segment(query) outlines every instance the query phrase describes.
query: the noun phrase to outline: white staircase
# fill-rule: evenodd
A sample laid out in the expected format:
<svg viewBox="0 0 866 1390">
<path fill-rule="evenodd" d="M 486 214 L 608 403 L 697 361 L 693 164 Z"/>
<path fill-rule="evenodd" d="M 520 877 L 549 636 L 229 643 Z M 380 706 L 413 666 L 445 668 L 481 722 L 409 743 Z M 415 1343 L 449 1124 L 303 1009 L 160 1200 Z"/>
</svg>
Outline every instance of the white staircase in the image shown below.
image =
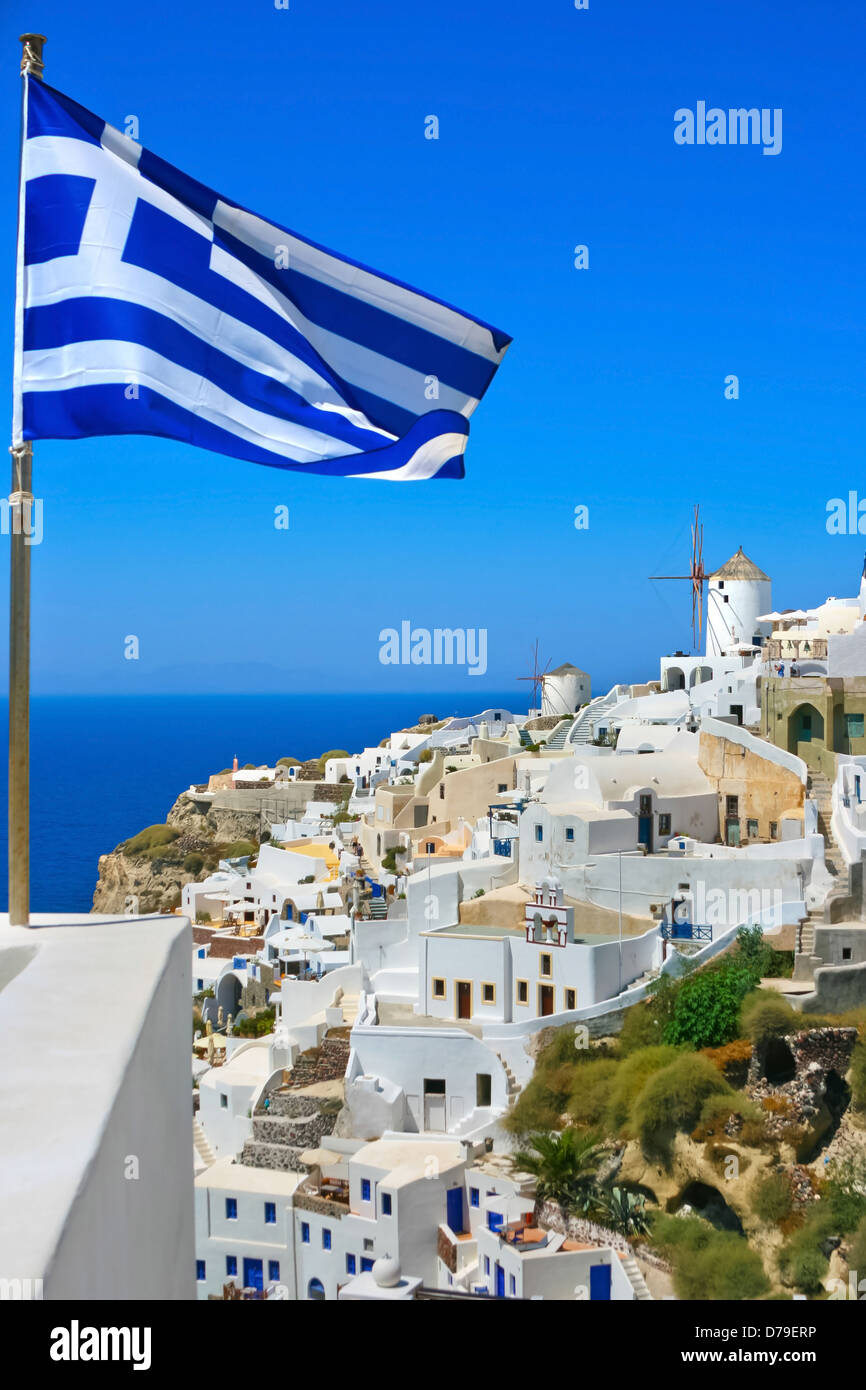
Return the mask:
<svg viewBox="0 0 866 1390">
<path fill-rule="evenodd" d="M 635 1291 L 636 1299 L 642 1301 L 654 1301 L 638 1265 L 633 1257 L 627 1257 L 621 1261 L 622 1267 Z"/>
<path fill-rule="evenodd" d="M 620 687 L 615 687 L 605 695 L 597 697 L 581 710 L 571 726 L 565 746 L 586 744 L 592 741 L 596 723 L 601 717 L 608 713 L 621 701 Z"/>
<path fill-rule="evenodd" d="M 215 1157 L 198 1116 L 193 1115 L 193 1140 L 196 1151 L 204 1164 L 208 1167 L 212 1166 L 215 1161 Z"/>
<path fill-rule="evenodd" d="M 556 726 L 551 735 L 547 740 L 545 745 L 547 750 L 561 750 L 565 745 L 567 737 L 574 721 L 573 717 L 569 717 Z"/>
</svg>

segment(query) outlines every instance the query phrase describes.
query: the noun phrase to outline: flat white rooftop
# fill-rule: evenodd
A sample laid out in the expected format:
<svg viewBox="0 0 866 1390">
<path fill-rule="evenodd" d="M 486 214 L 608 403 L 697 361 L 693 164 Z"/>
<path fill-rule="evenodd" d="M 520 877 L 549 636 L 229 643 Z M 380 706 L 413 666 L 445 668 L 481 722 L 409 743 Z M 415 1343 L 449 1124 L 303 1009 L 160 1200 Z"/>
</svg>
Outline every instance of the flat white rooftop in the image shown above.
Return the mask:
<svg viewBox="0 0 866 1390">
<path fill-rule="evenodd" d="M 0 915 L 0 1036 L 4 1040 L 0 1076 L 0 1248 L 6 1277 L 45 1278 L 45 1297 L 191 1297 L 192 1226 L 184 1207 L 192 1204 L 192 1158 L 189 1142 L 191 1087 L 189 1072 L 190 923 L 182 916 L 126 917 L 36 914 L 30 927 L 10 927 L 6 914 Z"/>
</svg>

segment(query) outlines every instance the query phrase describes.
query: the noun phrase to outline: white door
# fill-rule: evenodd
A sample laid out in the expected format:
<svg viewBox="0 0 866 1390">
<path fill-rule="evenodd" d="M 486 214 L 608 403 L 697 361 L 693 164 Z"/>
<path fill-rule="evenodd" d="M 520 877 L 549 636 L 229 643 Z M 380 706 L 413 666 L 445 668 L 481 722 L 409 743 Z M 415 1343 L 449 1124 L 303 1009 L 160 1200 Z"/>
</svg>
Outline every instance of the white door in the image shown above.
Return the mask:
<svg viewBox="0 0 866 1390">
<path fill-rule="evenodd" d="M 425 1095 L 425 1130 L 436 1132 L 446 1132 L 446 1096 L 441 1094 Z"/>
</svg>

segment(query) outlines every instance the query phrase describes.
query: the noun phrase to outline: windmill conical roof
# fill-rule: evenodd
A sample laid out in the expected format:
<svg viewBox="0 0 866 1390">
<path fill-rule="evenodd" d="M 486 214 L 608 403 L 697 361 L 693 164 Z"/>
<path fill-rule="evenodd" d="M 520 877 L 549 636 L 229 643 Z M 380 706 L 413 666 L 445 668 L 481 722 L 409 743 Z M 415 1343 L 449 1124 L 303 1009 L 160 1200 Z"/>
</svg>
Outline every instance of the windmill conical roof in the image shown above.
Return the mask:
<svg viewBox="0 0 866 1390">
<path fill-rule="evenodd" d="M 588 673 L 575 666 L 571 663 L 564 663 L 555 669 L 547 673 L 550 676 L 558 676 L 570 674 L 583 675 L 587 675 Z"/>
<path fill-rule="evenodd" d="M 737 551 L 724 565 L 708 577 L 712 579 L 769 581 L 769 577 L 752 561 L 745 555 L 741 545 Z"/>
</svg>

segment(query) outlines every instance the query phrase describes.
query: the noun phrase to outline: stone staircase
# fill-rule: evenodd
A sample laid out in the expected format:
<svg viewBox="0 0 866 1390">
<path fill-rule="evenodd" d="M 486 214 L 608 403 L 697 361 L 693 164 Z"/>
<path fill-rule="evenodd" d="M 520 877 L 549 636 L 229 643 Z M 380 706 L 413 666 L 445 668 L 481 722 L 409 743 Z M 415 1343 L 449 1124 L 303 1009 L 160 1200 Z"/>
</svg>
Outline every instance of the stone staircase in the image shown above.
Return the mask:
<svg viewBox="0 0 866 1390">
<path fill-rule="evenodd" d="M 820 958 L 814 954 L 815 934 L 815 926 L 824 924 L 823 909 L 812 908 L 802 922 L 798 925 L 793 976 L 794 981 L 806 981 L 814 979 L 814 969 L 823 963 Z"/>
<path fill-rule="evenodd" d="M 817 803 L 818 815 L 818 831 L 823 836 L 825 845 L 825 865 L 832 876 L 844 879 L 847 875 L 847 864 L 832 830 L 832 788 L 827 776 L 819 769 L 809 771 L 807 789 Z"/>
<path fill-rule="evenodd" d="M 344 1038 L 328 1033 L 323 1039 L 319 1047 L 310 1049 L 298 1057 L 290 1074 L 289 1086 L 295 1090 L 309 1085 L 331 1080 L 343 1080 L 350 1053 L 350 1042 L 348 1038 Z"/>
<path fill-rule="evenodd" d="M 654 1301 L 637 1263 L 633 1257 L 627 1257 L 621 1260 L 622 1267 L 634 1289 L 637 1301 Z"/>
<path fill-rule="evenodd" d="M 251 1136 L 244 1145 L 240 1159 L 245 1166 L 295 1171 L 304 1169 L 299 1159 L 302 1152 L 320 1147 L 322 1140 L 333 1132 L 340 1106 L 339 1101 L 300 1095 L 285 1086 L 268 1095 L 268 1108 L 261 1102 L 254 1113 Z"/>
<path fill-rule="evenodd" d="M 522 1088 L 520 1084 L 517 1080 L 509 1065 L 501 1054 L 497 1052 L 495 1054 L 501 1063 L 505 1072 L 507 1084 L 507 1098 L 509 1107 L 514 1103 Z"/>
<path fill-rule="evenodd" d="M 567 736 L 571 728 L 574 721 L 574 717 L 569 717 L 561 721 L 561 722 L 546 741 L 546 750 L 560 750 L 564 748 Z"/>
<path fill-rule="evenodd" d="M 204 1164 L 209 1168 L 215 1161 L 215 1157 L 198 1116 L 193 1115 L 193 1140 L 196 1151 Z"/>
</svg>

